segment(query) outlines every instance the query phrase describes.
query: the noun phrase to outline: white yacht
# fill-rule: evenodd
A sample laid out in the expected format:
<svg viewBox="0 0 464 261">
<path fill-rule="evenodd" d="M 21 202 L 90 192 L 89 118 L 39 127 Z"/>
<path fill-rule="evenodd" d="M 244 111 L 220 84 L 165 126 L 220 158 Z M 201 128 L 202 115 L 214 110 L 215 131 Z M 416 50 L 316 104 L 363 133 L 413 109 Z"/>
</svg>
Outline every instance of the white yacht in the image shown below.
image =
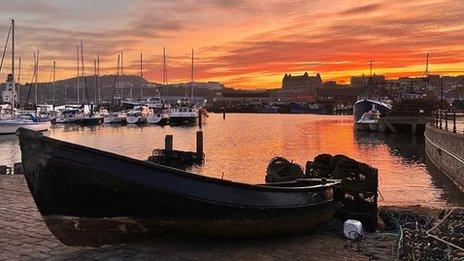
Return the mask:
<svg viewBox="0 0 464 261">
<path fill-rule="evenodd" d="M 170 109 L 170 123 L 176 125 L 191 124 L 195 124 L 197 119 L 199 110 L 198 109 L 187 97 L 183 98 L 177 102 L 177 104 Z"/>
<path fill-rule="evenodd" d="M 16 88 L 15 75 L 14 73 L 15 65 L 14 39 L 14 21 L 12 18 L 11 23 L 11 56 L 12 60 L 11 65 L 11 74 L 7 75 L 6 83 L 4 88 L 2 91 L 2 102 L 7 105 L 1 107 L 0 128 L 0 134 L 11 134 L 15 133 L 17 129 L 21 127 L 37 131 L 45 131 L 49 129 L 51 125 L 50 121 L 48 119 L 44 120 L 31 113 L 22 114 L 15 108 L 18 103 L 18 97 Z"/>
<path fill-rule="evenodd" d="M 147 120 L 148 108 L 144 106 L 135 106 L 132 110 L 127 113 L 127 117 L 126 119 L 127 123 L 132 124 L 141 124 L 146 123 Z"/>
<path fill-rule="evenodd" d="M 36 131 L 45 131 L 51 128 L 51 121 L 40 121 L 38 118 L 31 114 L 26 115 L 17 115 L 16 117 L 8 119 L 4 119 L 0 120 L 0 134 L 14 134 L 19 127 L 25 128 Z"/>
<path fill-rule="evenodd" d="M 149 113 L 147 117 L 147 123 L 152 124 L 165 125 L 169 123 L 170 115 L 170 104 L 163 100 L 159 97 L 154 97 L 156 98 L 151 98 L 147 100 L 147 104 L 149 111 Z"/>
<path fill-rule="evenodd" d="M 126 123 L 127 115 L 125 112 L 113 112 L 115 113 L 110 113 L 103 118 L 103 122 L 109 124 L 121 124 Z"/>
</svg>

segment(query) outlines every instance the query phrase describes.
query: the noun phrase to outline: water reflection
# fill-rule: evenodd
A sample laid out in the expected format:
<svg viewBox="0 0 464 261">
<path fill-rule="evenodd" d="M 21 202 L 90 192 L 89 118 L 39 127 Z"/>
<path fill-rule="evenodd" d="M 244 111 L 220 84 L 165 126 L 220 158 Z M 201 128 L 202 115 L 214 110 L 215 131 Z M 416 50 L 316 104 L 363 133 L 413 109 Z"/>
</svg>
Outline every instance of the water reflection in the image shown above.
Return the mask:
<svg viewBox="0 0 464 261">
<path fill-rule="evenodd" d="M 256 114 L 229 114 L 224 121 L 221 114 L 211 114 L 203 126 L 204 136 L 204 149 L 206 157 L 204 166 L 194 168 L 192 171 L 208 176 L 249 183 L 263 183 L 268 161 L 275 156 L 283 156 L 305 166 L 306 160 L 311 160 L 320 153 L 343 154 L 378 168 L 380 188 L 384 199 L 378 202 L 384 205 L 411 205 L 444 206 L 448 204 L 459 204 L 464 202 L 456 193 L 450 193 L 448 185 L 431 176 L 425 162 L 423 138 L 409 135 L 389 135 L 371 132 L 358 132 L 354 130 L 351 116 Z M 144 160 L 150 155 L 155 148 L 163 148 L 165 135 L 174 135 L 174 149 L 194 151 L 197 126 L 179 126 L 175 127 L 150 125 L 106 125 L 87 127 L 68 125 L 61 126 L 56 125 L 46 134 L 56 138 Z M 0 165 L 6 162 L 14 163 L 19 160 L 19 148 L 16 137 L 12 136 L 2 143 Z M 5 157 L 6 153 L 14 156 Z"/>
</svg>

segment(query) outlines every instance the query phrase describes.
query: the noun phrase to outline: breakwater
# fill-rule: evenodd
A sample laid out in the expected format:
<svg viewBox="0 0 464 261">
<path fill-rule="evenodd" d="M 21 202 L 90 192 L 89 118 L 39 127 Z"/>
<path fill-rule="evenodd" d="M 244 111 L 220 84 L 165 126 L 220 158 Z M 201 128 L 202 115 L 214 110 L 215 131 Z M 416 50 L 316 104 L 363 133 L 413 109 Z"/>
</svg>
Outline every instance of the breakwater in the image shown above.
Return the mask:
<svg viewBox="0 0 464 261">
<path fill-rule="evenodd" d="M 460 189 L 464 191 L 464 134 L 445 130 L 431 124 L 427 124 L 425 130 L 425 147 L 426 153 L 431 162 L 450 178 Z"/>
</svg>

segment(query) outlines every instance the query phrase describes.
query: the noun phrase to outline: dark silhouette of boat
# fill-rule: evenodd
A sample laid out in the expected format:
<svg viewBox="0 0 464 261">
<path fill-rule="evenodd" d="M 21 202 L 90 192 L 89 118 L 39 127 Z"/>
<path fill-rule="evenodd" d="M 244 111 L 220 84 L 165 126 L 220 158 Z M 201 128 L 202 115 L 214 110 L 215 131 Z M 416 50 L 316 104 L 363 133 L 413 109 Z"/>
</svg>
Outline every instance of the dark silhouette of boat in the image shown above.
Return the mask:
<svg viewBox="0 0 464 261">
<path fill-rule="evenodd" d="M 24 173 L 29 189 L 39 210 L 51 232 L 62 242 L 68 245 L 98 245 L 131 241 L 168 234 L 203 235 L 234 237 L 264 236 L 288 234 L 292 235 L 308 233 L 333 217 L 344 195 L 339 180 L 321 179 L 304 179 L 291 182 L 284 182 L 255 185 L 239 183 L 198 175 L 181 170 L 57 140 L 44 136 L 40 133 L 21 128 L 17 132 L 20 143 Z"/>
</svg>

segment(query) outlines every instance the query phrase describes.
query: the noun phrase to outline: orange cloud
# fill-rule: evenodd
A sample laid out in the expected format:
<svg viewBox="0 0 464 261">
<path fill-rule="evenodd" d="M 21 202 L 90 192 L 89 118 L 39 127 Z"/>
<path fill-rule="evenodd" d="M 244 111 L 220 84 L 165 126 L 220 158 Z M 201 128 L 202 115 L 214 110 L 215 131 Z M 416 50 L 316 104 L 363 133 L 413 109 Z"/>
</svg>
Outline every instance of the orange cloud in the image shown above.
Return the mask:
<svg viewBox="0 0 464 261">
<path fill-rule="evenodd" d="M 101 55 L 102 72 L 114 73 L 116 62 L 116 53 L 124 51 L 126 73 L 138 74 L 139 53 L 144 52 L 144 74 L 150 81 L 161 81 L 162 47 L 168 46 L 168 77 L 171 81 L 188 81 L 190 77 L 190 66 L 189 53 L 191 48 L 195 48 L 195 80 L 219 80 L 232 87 L 247 88 L 260 88 L 279 87 L 283 73 L 319 72 L 325 80 L 347 81 L 351 75 L 358 75 L 367 71 L 369 60 L 375 60 L 374 72 L 391 77 L 422 74 L 426 52 L 430 52 L 431 72 L 453 75 L 460 74 L 464 59 L 464 26 L 459 22 L 464 14 L 464 4 L 456 1 L 414 0 L 409 1 L 379 0 L 361 4 L 357 1 L 341 1 L 265 0 L 246 1 L 215 0 L 133 1 L 100 1 L 95 5 L 85 4 L 77 5 L 71 1 L 50 2 L 39 0 L 31 8 L 21 1 L 10 2 L 4 6 L 6 15 L 1 16 L 5 22 L 0 28 L 0 35 L 6 35 L 10 11 L 17 19 L 17 33 L 18 52 L 23 58 L 23 82 L 28 80 L 32 71 L 32 51 L 41 49 L 41 80 L 48 81 L 52 60 L 57 60 L 59 78 L 75 76 L 75 45 L 84 40 L 87 67 L 91 67 L 97 54 Z"/>
</svg>

